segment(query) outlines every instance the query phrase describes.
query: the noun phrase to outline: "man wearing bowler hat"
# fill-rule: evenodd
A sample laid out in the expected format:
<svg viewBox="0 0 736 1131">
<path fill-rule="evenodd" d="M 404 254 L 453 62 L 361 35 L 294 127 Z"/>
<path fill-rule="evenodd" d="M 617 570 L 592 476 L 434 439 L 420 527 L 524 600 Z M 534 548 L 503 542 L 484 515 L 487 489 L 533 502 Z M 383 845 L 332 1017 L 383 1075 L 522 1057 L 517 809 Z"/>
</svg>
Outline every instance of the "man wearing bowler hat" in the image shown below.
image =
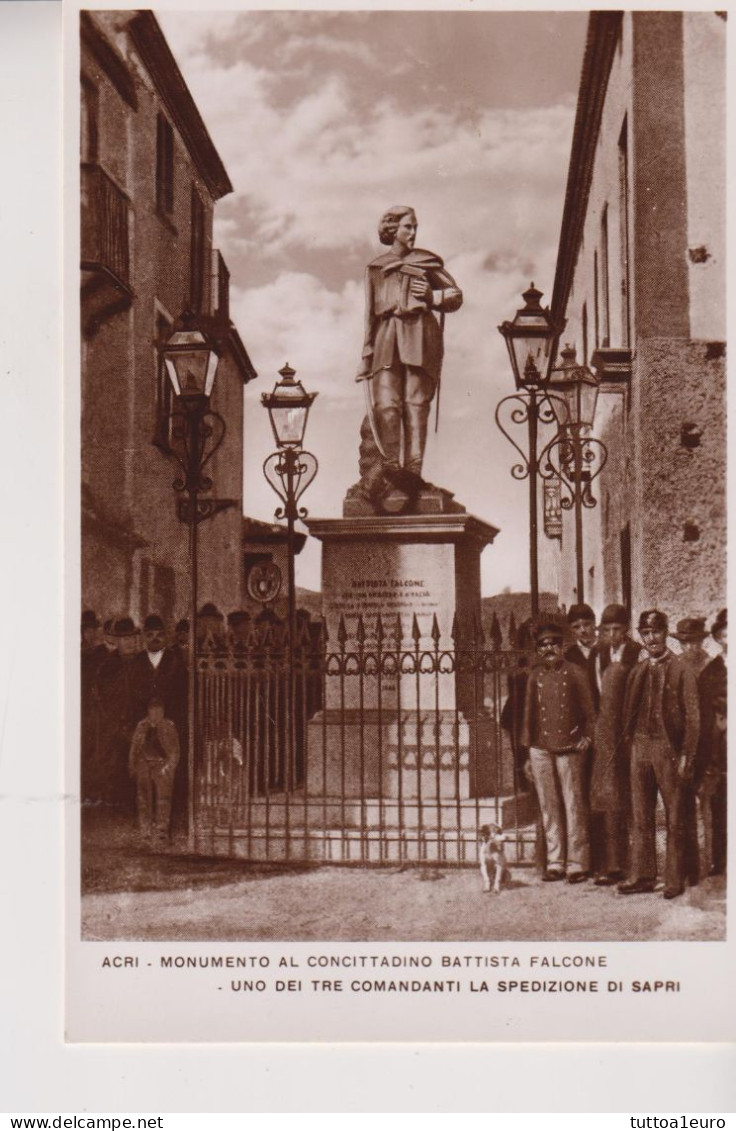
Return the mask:
<svg viewBox="0 0 736 1131">
<path fill-rule="evenodd" d="M 597 885 L 606 886 L 622 880 L 626 876 L 630 814 L 630 785 L 628 749 L 621 736 L 625 690 L 630 671 L 638 661 L 642 646 L 629 639 L 628 632 L 630 619 L 627 609 L 621 604 L 610 604 L 604 609 L 599 628 L 600 639 L 594 651 L 596 682 L 599 689 L 598 713 L 593 742 L 590 795 L 592 848 L 599 852 Z"/>
<path fill-rule="evenodd" d="M 180 658 L 172 648 L 166 646 L 165 626 L 161 617 L 155 613 L 146 617 L 143 626 L 144 649 L 135 657 L 131 672 L 131 721 L 134 726 L 145 716 L 150 700 L 155 697 L 163 700 L 166 717 L 174 721 L 180 736 L 186 709 L 186 671 Z"/>
<path fill-rule="evenodd" d="M 683 893 L 685 876 L 685 797 L 694 769 L 699 730 L 699 713 L 697 683 L 692 669 L 666 646 L 669 629 L 667 617 L 658 609 L 642 612 L 638 628 L 648 657 L 632 668 L 627 684 L 623 713 L 623 736 L 631 745 L 632 820 L 633 824 L 630 878 L 618 886 L 619 892 L 627 895 L 654 891 L 657 877 L 655 822 L 657 792 L 662 796 L 666 817 L 665 899 L 675 898 Z"/>
<path fill-rule="evenodd" d="M 563 629 L 553 622 L 540 624 L 535 635 L 538 658 L 527 680 L 521 745 L 529 749 L 529 765 L 540 803 L 547 850 L 547 866 L 543 876 L 544 881 L 562 880 L 567 873 L 568 883 L 579 883 L 589 877 L 588 807 L 586 793 L 586 757 L 594 727 L 595 715 L 587 676 L 577 665 L 563 659 Z"/>
<path fill-rule="evenodd" d="M 691 666 L 697 678 L 712 658 L 703 646 L 703 641 L 709 636 L 704 617 L 688 617 L 678 621 L 676 631 L 671 635 L 680 643 L 682 659 Z"/>
<path fill-rule="evenodd" d="M 131 669 L 138 643 L 138 631 L 131 617 L 125 616 L 114 620 L 110 634 L 116 645 L 116 651 L 107 656 L 98 669 L 96 681 L 100 715 L 101 785 L 102 801 L 132 812 L 134 796 L 127 770 L 127 757 L 134 722 L 131 721 Z"/>
<path fill-rule="evenodd" d="M 726 865 L 726 833 L 727 737 L 727 610 L 723 609 L 717 615 L 711 629 L 712 635 L 722 652 L 709 662 L 700 674 L 698 685 L 701 716 L 701 729 L 698 753 L 698 767 L 695 785 L 700 799 L 705 831 L 705 843 L 710 876 L 724 873 Z"/>
<path fill-rule="evenodd" d="M 99 641 L 100 622 L 95 612 L 88 609 L 81 614 L 81 728 L 81 781 L 83 802 L 100 800 L 99 761 L 99 707 L 97 693 L 97 672 L 109 653 L 104 644 Z"/>
<path fill-rule="evenodd" d="M 594 705 L 597 710 L 598 700 L 598 687 L 595 676 L 596 635 L 596 616 L 589 604 L 579 603 L 571 606 L 567 613 L 567 625 L 575 641 L 564 652 L 564 659 L 575 664 L 587 673 Z"/>
</svg>

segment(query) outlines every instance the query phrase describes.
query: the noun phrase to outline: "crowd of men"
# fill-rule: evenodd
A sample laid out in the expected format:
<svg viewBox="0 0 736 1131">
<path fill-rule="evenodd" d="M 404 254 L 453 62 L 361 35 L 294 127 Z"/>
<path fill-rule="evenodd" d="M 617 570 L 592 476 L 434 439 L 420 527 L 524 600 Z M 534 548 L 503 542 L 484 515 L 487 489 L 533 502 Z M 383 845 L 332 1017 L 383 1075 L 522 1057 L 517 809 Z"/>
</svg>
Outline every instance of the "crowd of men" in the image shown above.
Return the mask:
<svg viewBox="0 0 736 1131">
<path fill-rule="evenodd" d="M 188 752 L 188 708 L 189 620 L 180 620 L 171 633 L 157 613 L 147 616 L 139 629 L 129 615 L 101 622 L 95 611 L 85 610 L 81 623 L 81 761 L 82 797 L 87 806 L 101 806 L 137 818 L 142 840 L 156 849 L 166 845 L 172 829 L 183 832 L 187 823 L 189 781 Z M 270 609 L 253 616 L 241 608 L 225 616 L 209 601 L 197 613 L 197 653 L 248 652 L 257 658 L 259 643 L 272 648 L 284 639 L 285 625 Z M 239 738 L 257 752 L 270 751 L 270 762 L 255 756 L 250 785 L 255 791 L 284 786 L 284 753 L 272 753 L 283 744 L 284 717 L 265 719 L 264 702 L 256 708 L 255 698 L 268 696 L 269 690 L 259 686 L 251 690 L 255 718 Z M 310 717 L 319 706 L 320 694 L 311 673 L 301 681 L 295 726 L 297 740 L 291 776 L 303 773 L 304 712 Z M 312 657 L 320 645 L 307 611 L 297 610 L 297 654 Z M 208 723 L 209 742 L 216 743 L 216 725 Z"/>
<path fill-rule="evenodd" d="M 616 885 L 622 896 L 651 892 L 657 887 L 656 816 L 659 795 L 665 816 L 664 898 L 672 899 L 699 882 L 703 870 L 712 876 L 724 872 L 726 863 L 727 610 L 720 611 L 709 631 L 703 618 L 690 617 L 680 620 L 671 635 L 667 616 L 656 608 L 642 613 L 637 624 L 641 645 L 631 638 L 629 617 L 625 607 L 613 603 L 604 610 L 598 625 L 591 606 L 579 603 L 569 609 L 565 626 L 553 618 L 536 626 L 522 626 L 529 652 L 509 681 L 510 694 L 502 718 L 528 780 L 533 783 L 539 807 L 537 859 L 546 882 L 582 883 L 592 877 L 598 886 Z M 710 635 L 719 654 L 714 656 L 702 645 Z M 703 829 L 705 865 L 701 866 L 699 823 Z M 667 646 L 670 635 L 679 643 L 678 655 Z"/>
</svg>

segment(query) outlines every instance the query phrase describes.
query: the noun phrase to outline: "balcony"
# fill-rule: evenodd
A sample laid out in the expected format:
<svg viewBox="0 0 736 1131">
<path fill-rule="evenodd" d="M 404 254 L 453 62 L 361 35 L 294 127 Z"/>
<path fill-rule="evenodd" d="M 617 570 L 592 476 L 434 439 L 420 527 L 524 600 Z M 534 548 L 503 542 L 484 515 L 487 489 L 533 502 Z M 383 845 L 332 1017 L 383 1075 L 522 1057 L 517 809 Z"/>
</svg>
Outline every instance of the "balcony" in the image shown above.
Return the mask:
<svg viewBox="0 0 736 1131">
<path fill-rule="evenodd" d="M 82 325 L 85 336 L 92 337 L 103 322 L 130 306 L 133 295 L 130 279 L 130 242 L 129 221 L 130 205 L 127 196 L 98 164 L 83 164 L 81 170 L 81 258 L 82 286 L 81 291 Z"/>
</svg>

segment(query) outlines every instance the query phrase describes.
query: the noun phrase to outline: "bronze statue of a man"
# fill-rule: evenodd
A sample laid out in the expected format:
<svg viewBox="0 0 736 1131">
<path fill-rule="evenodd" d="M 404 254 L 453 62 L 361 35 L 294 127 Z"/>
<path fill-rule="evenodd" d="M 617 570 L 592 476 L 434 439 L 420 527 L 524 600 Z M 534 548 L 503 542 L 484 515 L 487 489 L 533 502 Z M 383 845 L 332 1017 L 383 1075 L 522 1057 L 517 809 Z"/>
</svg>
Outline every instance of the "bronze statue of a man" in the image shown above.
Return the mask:
<svg viewBox="0 0 736 1131">
<path fill-rule="evenodd" d="M 360 371 L 355 380 L 368 382 L 368 415 L 362 431 L 361 460 L 361 487 L 374 500 L 393 484 L 413 494 L 420 488 L 430 406 L 439 382 L 443 352 L 443 317 L 461 306 L 464 297 L 437 254 L 415 248 L 417 218 L 411 207 L 395 206 L 384 213 L 378 227 L 379 240 L 391 249 L 373 260 L 366 269 L 366 331 Z M 371 440 L 380 458 L 370 459 Z"/>
</svg>

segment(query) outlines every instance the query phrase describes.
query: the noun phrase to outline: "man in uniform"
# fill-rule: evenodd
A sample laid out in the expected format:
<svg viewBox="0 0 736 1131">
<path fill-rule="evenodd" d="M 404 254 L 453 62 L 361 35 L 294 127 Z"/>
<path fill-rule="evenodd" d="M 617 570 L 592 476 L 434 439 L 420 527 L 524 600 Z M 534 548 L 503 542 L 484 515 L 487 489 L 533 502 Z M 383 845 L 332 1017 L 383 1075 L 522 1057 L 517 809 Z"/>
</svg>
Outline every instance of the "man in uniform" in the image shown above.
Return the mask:
<svg viewBox="0 0 736 1131">
<path fill-rule="evenodd" d="M 631 754 L 632 809 L 633 827 L 630 878 L 617 886 L 621 894 L 654 892 L 657 877 L 655 822 L 657 792 L 661 793 L 666 817 L 665 899 L 675 898 L 683 893 L 685 876 L 685 829 L 684 790 L 692 778 L 699 732 L 699 713 L 697 684 L 692 669 L 667 648 L 668 622 L 664 613 L 655 609 L 641 613 L 639 629 L 648 658 L 632 668 L 627 684 L 623 715 L 623 738 L 632 743 Z"/>
<path fill-rule="evenodd" d="M 563 630 L 553 623 L 539 625 L 536 634 L 538 661 L 532 669 L 527 682 L 521 744 L 529 749 L 529 764 L 541 807 L 547 853 L 547 867 L 542 878 L 547 881 L 562 880 L 566 873 L 568 883 L 577 883 L 589 878 L 588 810 L 585 761 L 594 727 L 595 716 L 588 680 L 579 667 L 563 659 Z"/>
<path fill-rule="evenodd" d="M 369 419 L 380 461 L 365 460 L 366 432 L 361 456 L 362 488 L 368 496 L 377 497 L 393 483 L 410 492 L 420 488 L 430 406 L 439 382 L 443 355 L 442 317 L 462 306 L 463 295 L 437 255 L 414 247 L 418 222 L 412 207 L 396 206 L 385 212 L 379 224 L 379 240 L 391 250 L 373 260 L 366 269 L 366 327 L 361 368 L 355 380 L 371 382 L 372 402 Z"/>
</svg>

